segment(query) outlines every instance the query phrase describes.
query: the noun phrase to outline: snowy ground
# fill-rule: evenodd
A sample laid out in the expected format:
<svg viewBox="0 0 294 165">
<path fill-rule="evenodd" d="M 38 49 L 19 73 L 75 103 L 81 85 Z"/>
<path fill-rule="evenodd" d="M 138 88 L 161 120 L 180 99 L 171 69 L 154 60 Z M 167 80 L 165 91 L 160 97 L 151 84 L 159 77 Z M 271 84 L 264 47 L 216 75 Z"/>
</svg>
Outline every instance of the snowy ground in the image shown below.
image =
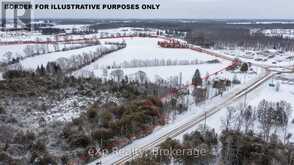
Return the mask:
<svg viewBox="0 0 294 165">
<path fill-rule="evenodd" d="M 65 58 L 69 58 L 75 55 L 92 52 L 96 51 L 97 48 L 106 46 L 108 45 L 95 45 L 97 46 L 92 46 L 79 49 L 72 50 L 59 52 L 50 53 L 42 55 L 31 57 L 24 60 L 20 62 L 23 68 L 28 69 L 35 69 L 39 66 L 42 65 L 46 66 L 47 63 L 50 62 L 56 61 L 57 59 L 62 57 Z"/>
<path fill-rule="evenodd" d="M 102 94 L 98 97 L 94 98 L 90 98 L 78 96 L 74 96 L 70 98 L 67 98 L 61 101 L 52 108 L 46 112 L 45 113 L 41 112 L 37 112 L 37 118 L 43 117 L 47 123 L 54 122 L 58 121 L 67 122 L 71 121 L 73 119 L 78 118 L 83 110 L 84 109 L 89 105 L 98 100 L 101 104 L 108 102 L 112 102 L 118 104 L 119 104 L 119 99 L 115 97 L 111 96 L 107 96 L 106 94 Z"/>
<path fill-rule="evenodd" d="M 260 31 L 262 32 L 261 33 L 265 34 L 267 36 L 272 37 L 276 36 L 274 37 L 281 37 L 289 39 L 294 39 L 294 29 L 265 29 Z"/>
<path fill-rule="evenodd" d="M 37 32 L 0 32 L 0 42 L 5 41 L 40 41 L 55 40 L 57 37 L 59 41 L 61 41 L 66 39 L 79 39 L 88 38 L 90 39 L 94 37 L 98 38 L 111 37 L 122 36 L 135 35 L 141 32 L 148 34 L 156 35 L 157 30 L 155 29 L 145 29 L 139 28 L 123 27 L 125 28 L 108 29 L 104 29 L 100 30 L 96 33 L 84 35 L 68 35 L 68 34 L 64 36 L 50 35 L 43 35 Z M 25 57 L 25 53 L 24 50 L 27 46 L 31 46 L 35 49 L 37 49 L 43 46 L 47 47 L 47 45 L 42 44 L 36 45 L 28 44 L 22 45 L 24 44 L 20 44 L 16 45 L 0 45 L 0 62 L 7 62 L 7 57 L 3 55 L 10 50 L 12 54 L 11 58 L 24 57 Z M 67 30 L 70 30 L 74 28 L 81 29 L 82 29 L 88 25 L 56 25 L 56 27 Z M 59 48 L 62 49 L 66 47 L 67 48 L 79 46 L 79 44 L 77 44 L 71 45 L 70 43 L 66 44 L 62 43 L 59 43 Z M 54 49 L 52 43 L 51 45 L 48 45 L 48 49 L 51 53 Z"/>
<path fill-rule="evenodd" d="M 294 107 L 294 81 L 292 80 L 282 80 L 273 79 L 269 80 L 259 87 L 252 92 L 247 95 L 246 102 L 248 105 L 252 105 L 254 107 L 258 105 L 258 103 L 264 99 L 268 101 L 278 102 L 279 101 L 286 101 L 291 104 L 292 108 Z M 202 124 L 206 124 L 208 127 L 213 128 L 215 129 L 217 133 L 221 133 L 221 132 L 224 128 L 222 124 L 222 119 L 223 121 L 226 117 L 226 113 L 227 111 L 225 107 L 224 109 L 218 112 L 212 116 L 208 118 L 207 118 L 206 122 L 202 122 Z M 294 118 L 294 112 L 291 113 L 293 114 L 289 117 L 288 128 L 288 132 L 294 134 L 294 123 L 293 125 L 292 121 Z M 201 124 L 198 125 L 185 132 L 177 137 L 177 139 L 182 139 L 182 135 L 189 133 L 198 129 L 200 129 L 199 128 Z M 245 96 L 232 104 L 231 106 L 236 106 L 241 103 L 245 103 Z M 279 82 L 280 84 L 280 90 L 278 91 L 275 90 L 275 87 L 270 87 L 269 84 L 272 83 L 276 84 Z M 259 123 L 255 124 L 255 129 L 258 130 L 259 128 L 258 124 Z M 294 75 L 293 74 L 289 75 L 289 74 L 285 76 L 288 77 L 294 77 Z M 292 137 L 290 141 L 294 142 L 294 137 Z"/>
<path fill-rule="evenodd" d="M 189 49 L 169 49 L 158 47 L 157 42 L 162 39 L 152 38 L 127 38 L 123 39 L 106 39 L 101 41 L 108 42 L 125 41 L 127 44 L 127 48 L 117 52 L 108 55 L 101 58 L 95 62 L 90 65 L 83 68 L 80 70 L 93 71 L 95 76 L 102 77 L 103 75 L 103 68 L 128 61 L 136 59 L 145 60 L 152 60 L 156 59 L 161 60 L 193 60 L 206 61 L 215 59 L 217 58 L 205 54 L 193 51 Z M 197 68 L 198 68 L 204 76 L 207 72 L 212 73 L 217 71 L 229 65 L 232 62 L 220 59 L 220 63 L 214 64 L 203 64 L 195 65 L 175 66 L 145 67 L 135 68 L 122 68 L 125 74 L 130 76 L 138 71 L 142 71 L 146 73 L 149 80 L 154 81 L 156 76 L 160 76 L 162 78 L 167 79 L 171 76 L 178 76 L 181 71 L 183 75 L 183 83 L 191 82 L 191 78 Z M 79 76 L 80 71 L 73 73 L 78 76 Z M 109 73 L 113 70 L 109 69 Z"/>
<path fill-rule="evenodd" d="M 237 57 L 241 59 L 242 60 L 256 64 L 258 64 L 277 67 L 278 66 L 289 66 L 294 64 L 294 52 L 288 52 L 273 50 L 258 51 L 239 49 L 238 48 L 231 50 L 227 49 L 223 50 L 216 50 L 216 51 L 232 57 Z"/>
<path fill-rule="evenodd" d="M 143 138 L 135 140 L 129 145 L 123 148 L 118 152 L 111 154 L 100 159 L 103 163 L 109 164 L 108 161 L 112 162 L 118 159 L 122 156 L 129 154 L 129 156 L 132 152 L 137 151 L 141 152 L 139 148 L 145 145 L 151 143 L 149 142 L 154 141 L 174 129 L 189 121 L 198 117 L 213 107 L 216 106 L 216 103 L 220 103 L 224 100 L 233 95 L 238 91 L 242 89 L 247 85 L 252 83 L 257 80 L 260 75 L 258 75 L 253 78 L 249 79 L 247 79 L 247 83 L 242 85 L 237 85 L 230 90 L 225 92 L 222 96 L 218 96 L 206 101 L 205 103 L 198 105 L 193 104 L 193 100 L 190 98 L 188 111 L 185 112 L 176 116 L 175 120 L 168 122 L 170 123 L 166 125 L 158 128 L 153 131 L 153 133 Z M 207 121 L 207 123 L 211 123 L 213 125 L 214 123 L 218 123 L 219 120 L 220 119 L 214 116 L 220 116 L 225 114 L 225 110 L 223 110 L 214 115 L 212 120 Z M 181 138 L 184 133 L 187 133 L 195 130 L 198 129 L 199 125 L 198 125 L 194 127 L 196 128 L 191 128 L 191 129 L 178 136 L 178 138 Z"/>
<path fill-rule="evenodd" d="M 46 51 L 50 52 L 54 52 L 55 50 L 53 45 L 51 44 L 47 45 L 43 44 L 28 44 L 24 45 L 1 45 L 0 48 L 0 62 L 7 62 L 8 60 L 7 56 L 5 55 L 7 52 L 11 52 L 11 58 L 18 58 L 26 57 L 27 55 L 25 52 L 25 50 L 28 46 L 30 49 L 34 49 L 35 51 L 39 49 L 40 53 L 42 48 L 46 49 Z M 72 48 L 71 49 L 77 48 L 82 46 L 79 44 L 69 44 L 59 43 L 58 46 L 60 50 L 63 50 L 64 48 L 68 49 Z"/>
</svg>

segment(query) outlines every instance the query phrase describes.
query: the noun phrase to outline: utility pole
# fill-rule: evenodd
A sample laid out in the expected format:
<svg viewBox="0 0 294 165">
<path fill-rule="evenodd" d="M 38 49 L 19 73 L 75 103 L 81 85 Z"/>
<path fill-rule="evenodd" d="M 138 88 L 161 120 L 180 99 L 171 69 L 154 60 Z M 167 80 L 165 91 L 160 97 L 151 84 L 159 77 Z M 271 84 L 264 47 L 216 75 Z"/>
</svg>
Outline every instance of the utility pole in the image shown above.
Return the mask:
<svg viewBox="0 0 294 165">
<path fill-rule="evenodd" d="M 182 72 L 180 72 L 180 77 L 179 75 L 180 79 L 179 81 L 181 82 L 179 82 L 180 84 L 180 89 L 182 86 Z"/>
<path fill-rule="evenodd" d="M 204 130 L 206 130 L 206 120 L 207 116 L 206 115 L 207 115 L 207 111 L 205 111 L 205 112 L 204 116 L 205 114 L 204 126 Z"/>
<path fill-rule="evenodd" d="M 247 92 L 244 97 L 244 107 L 246 107 L 247 103 Z"/>
</svg>

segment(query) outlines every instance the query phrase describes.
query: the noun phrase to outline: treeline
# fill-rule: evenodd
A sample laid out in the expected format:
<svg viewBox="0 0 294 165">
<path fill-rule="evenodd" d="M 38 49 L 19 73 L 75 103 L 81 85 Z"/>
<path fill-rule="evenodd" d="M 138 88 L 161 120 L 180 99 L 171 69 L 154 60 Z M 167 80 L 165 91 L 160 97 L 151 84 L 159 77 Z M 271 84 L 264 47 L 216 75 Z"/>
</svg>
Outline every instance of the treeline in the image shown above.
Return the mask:
<svg viewBox="0 0 294 165">
<path fill-rule="evenodd" d="M 227 115 L 223 122 L 223 129 L 218 138 L 217 134 L 212 130 L 210 130 L 206 125 L 202 126 L 196 131 L 190 134 L 184 135 L 182 144 L 176 140 L 168 139 L 163 143 L 153 152 L 154 150 L 149 151 L 129 163 L 133 165 L 150 164 L 175 164 L 179 163 L 185 165 L 201 164 L 202 165 L 216 164 L 235 165 L 290 165 L 294 165 L 293 151 L 294 153 L 294 145 L 288 140 L 292 137 L 292 133 L 288 133 L 288 123 L 292 110 L 290 104 L 285 101 L 273 102 L 262 100 L 257 107 L 240 105 L 228 108 Z M 184 149 L 196 149 L 205 145 L 208 154 L 205 156 L 190 156 Z M 166 152 L 174 154 L 170 155 L 163 154 L 159 151 L 165 149 L 172 150 L 180 150 L 177 152 Z"/>
<path fill-rule="evenodd" d="M 270 49 L 274 48 L 283 50 L 288 51 L 294 50 L 294 40 L 282 38 L 283 37 L 267 37 L 263 34 L 259 33 L 252 35 L 250 33 L 250 29 L 293 29 L 293 24 L 250 24 L 246 25 L 238 24 L 227 24 L 227 21 L 200 20 L 195 21 L 191 20 L 136 20 L 132 21 L 126 22 L 121 21 L 113 22 L 109 21 L 109 22 L 106 21 L 100 24 L 90 26 L 90 28 L 95 29 L 102 29 L 122 27 L 133 27 L 152 28 L 166 30 L 166 32 L 173 31 L 174 36 L 175 35 L 180 32 L 187 32 L 186 40 L 193 44 L 196 44 L 205 47 L 215 47 L 219 48 L 230 47 L 241 47 L 259 49 L 270 48 Z"/>
<path fill-rule="evenodd" d="M 88 65 L 93 62 L 105 55 L 124 48 L 127 46 L 125 45 L 112 45 L 110 48 L 102 46 L 97 48 L 94 52 L 84 53 L 72 56 L 69 58 L 60 58 L 56 60 L 56 63 L 62 67 L 62 69 L 68 72 L 71 72 L 80 69 L 85 66 Z"/>
<path fill-rule="evenodd" d="M 192 30 L 187 36 L 187 41 L 193 44 L 196 44 L 204 47 L 227 48 L 244 47 L 242 48 L 261 50 L 266 49 L 275 49 L 287 51 L 291 51 L 294 50 L 294 40 L 288 39 L 281 37 L 275 36 L 277 37 L 268 37 L 261 33 L 251 34 L 249 29 L 221 28 L 223 29 L 201 29 L 203 30 L 196 29 Z"/>
<path fill-rule="evenodd" d="M 179 140 L 174 140 L 169 138 L 155 149 L 144 153 L 138 158 L 126 163 L 128 165 L 146 165 L 153 164 L 151 165 L 172 164 L 185 164 L 189 165 L 196 164 L 206 165 L 215 163 L 215 157 L 214 153 L 217 149 L 218 139 L 217 135 L 213 129 L 211 130 L 207 129 L 203 129 L 199 131 L 195 131 L 189 134 L 185 134 L 181 143 Z"/>
<path fill-rule="evenodd" d="M 17 63 L 21 60 L 23 60 L 26 58 L 32 57 L 45 54 L 56 52 L 73 50 L 87 47 L 96 45 L 100 45 L 100 41 L 98 40 L 95 42 L 90 42 L 82 44 L 73 45 L 67 44 L 63 44 L 63 45 L 58 43 L 48 44 L 40 44 L 28 45 L 23 49 L 23 53 L 25 54 L 22 55 L 18 53 L 14 53 L 10 51 L 5 52 L 3 55 L 4 58 L 5 56 L 3 63 L 8 64 L 8 65 Z M 41 41 L 38 37 L 37 40 L 37 41 Z M 48 39 L 47 37 L 47 41 L 50 41 L 49 37 Z"/>
<path fill-rule="evenodd" d="M 207 64 L 215 63 L 219 63 L 220 61 L 216 59 L 214 60 L 204 61 L 200 61 L 196 59 L 194 60 L 178 60 L 166 59 L 168 60 L 162 59 L 156 59 L 144 60 L 134 59 L 130 61 L 125 61 L 119 64 L 114 63 L 110 66 L 107 67 L 110 68 L 128 68 L 147 67 L 151 67 L 162 66 L 166 66 L 185 65 L 193 65 L 202 64 L 209 63 Z"/>
<path fill-rule="evenodd" d="M 14 64 L 9 66 L 8 71 L 4 72 L 3 74 L 3 78 L 7 78 L 8 79 L 24 77 L 40 76 L 56 74 L 67 73 L 80 69 L 85 66 L 95 61 L 104 55 L 121 49 L 125 48 L 125 45 L 113 45 L 109 48 L 105 47 L 99 47 L 93 52 L 85 53 L 71 56 L 70 58 L 59 58 L 54 62 L 48 62 L 46 66 L 42 65 L 38 66 L 35 71 L 28 71 L 24 70 L 20 63 Z"/>
<path fill-rule="evenodd" d="M 234 164 L 238 165 L 247 164 L 274 165 L 294 164 L 292 153 L 294 150 L 293 145 L 289 141 L 292 136 L 292 134 L 288 132 L 289 123 L 289 117 L 291 116 L 292 110 L 290 103 L 285 101 L 273 102 L 262 100 L 256 107 L 241 104 L 233 107 L 228 108 L 226 119 L 223 122 L 224 129 L 220 140 L 222 144 L 222 149 L 221 153 L 223 162 L 230 165 Z"/>
</svg>

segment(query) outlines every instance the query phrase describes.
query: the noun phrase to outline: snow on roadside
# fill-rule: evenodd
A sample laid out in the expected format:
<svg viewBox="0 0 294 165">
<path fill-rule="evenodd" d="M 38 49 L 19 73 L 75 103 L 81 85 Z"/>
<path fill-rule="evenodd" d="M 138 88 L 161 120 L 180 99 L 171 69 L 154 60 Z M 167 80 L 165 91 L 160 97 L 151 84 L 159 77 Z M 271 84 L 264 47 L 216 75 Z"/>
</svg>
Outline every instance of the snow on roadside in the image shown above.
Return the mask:
<svg viewBox="0 0 294 165">
<path fill-rule="evenodd" d="M 288 128 L 288 132 L 292 134 L 294 134 L 294 123 L 292 123 L 292 122 L 294 118 L 294 84 L 293 82 L 270 79 L 263 84 L 252 92 L 251 92 L 247 95 L 246 102 L 249 105 L 253 105 L 251 106 L 256 107 L 259 103 L 261 101 L 264 99 L 268 101 L 276 102 L 281 101 L 286 101 L 291 104 L 293 110 L 291 116 L 289 117 Z M 225 107 L 224 109 L 223 109 L 207 119 L 205 123 L 204 120 L 202 123 L 190 129 L 177 137 L 177 139 L 181 140 L 183 135 L 187 133 L 189 133 L 198 129 L 201 124 L 206 124 L 209 128 L 213 128 L 219 135 L 223 129 L 222 120 L 226 119 L 226 113 L 227 111 Z M 243 97 L 236 101 L 232 104 L 229 106 L 236 106 L 241 103 L 245 103 L 245 97 Z M 276 91 L 275 87 L 270 87 L 269 84 L 272 83 L 276 84 L 279 82 L 280 84 L 280 90 Z M 255 127 L 258 133 L 259 129 L 258 122 L 256 122 Z M 294 136 L 290 139 L 294 142 Z"/>
<path fill-rule="evenodd" d="M 135 151 L 141 151 L 138 149 L 161 137 L 172 130 L 184 124 L 188 121 L 194 120 L 206 111 L 216 106 L 229 98 L 233 95 L 237 93 L 242 89 L 246 87 L 250 84 L 256 81 L 256 79 L 259 79 L 261 75 L 257 75 L 259 76 L 252 77 L 252 79 L 247 79 L 248 83 L 239 85 L 237 85 L 231 89 L 232 90 L 226 92 L 221 96 L 214 97 L 213 99 L 208 100 L 205 104 L 197 105 L 193 104 L 190 106 L 188 111 L 181 114 L 177 116 L 177 117 L 173 122 L 163 126 L 153 131 L 153 133 L 143 138 L 135 140 L 130 144 L 124 147 L 116 153 L 112 153 L 108 155 L 103 155 L 105 156 L 98 160 L 102 160 L 102 164 L 111 164 L 111 162 L 115 162 L 115 161 L 120 159 L 122 156 L 131 154 Z M 221 115 L 225 114 L 225 111 L 218 111 Z M 96 164 L 93 162 L 88 165 Z M 198 124 L 197 126 L 194 130 L 198 128 L 199 126 Z"/>
</svg>

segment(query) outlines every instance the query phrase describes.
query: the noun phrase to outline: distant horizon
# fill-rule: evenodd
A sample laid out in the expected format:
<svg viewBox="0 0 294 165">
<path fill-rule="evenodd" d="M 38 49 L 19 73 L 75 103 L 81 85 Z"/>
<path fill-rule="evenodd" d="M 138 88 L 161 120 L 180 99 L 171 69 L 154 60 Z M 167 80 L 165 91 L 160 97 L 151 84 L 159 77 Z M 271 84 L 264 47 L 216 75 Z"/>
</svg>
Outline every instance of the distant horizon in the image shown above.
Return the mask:
<svg viewBox="0 0 294 165">
<path fill-rule="evenodd" d="M 69 0 L 65 2 L 44 0 L 31 0 L 32 4 L 86 4 L 108 4 L 112 5 L 123 4 L 137 4 L 141 5 L 146 4 L 155 5 L 157 4 L 161 6 L 157 9 L 150 9 L 146 10 L 142 9 L 138 10 L 110 9 L 87 9 L 89 10 L 84 9 L 80 10 L 70 9 L 57 10 L 51 9 L 46 10 L 38 9 L 33 9 L 33 15 L 38 19 L 73 19 L 74 16 L 77 19 L 155 19 L 170 19 L 205 20 L 294 20 L 293 10 L 294 12 L 294 1 L 290 0 L 276 1 L 278 0 L 199 0 L 173 0 L 172 2 L 169 0 L 94 0 Z"/>
<path fill-rule="evenodd" d="M 47 18 L 43 17 L 45 18 L 34 18 L 31 20 L 60 20 L 64 19 L 75 20 L 85 19 L 90 20 L 197 20 L 204 21 L 202 20 L 220 21 L 282 21 L 280 20 L 289 21 L 294 21 L 294 17 L 293 19 L 283 18 L 246 18 L 209 18 L 66 18 L 68 17 L 62 18 Z"/>
</svg>

